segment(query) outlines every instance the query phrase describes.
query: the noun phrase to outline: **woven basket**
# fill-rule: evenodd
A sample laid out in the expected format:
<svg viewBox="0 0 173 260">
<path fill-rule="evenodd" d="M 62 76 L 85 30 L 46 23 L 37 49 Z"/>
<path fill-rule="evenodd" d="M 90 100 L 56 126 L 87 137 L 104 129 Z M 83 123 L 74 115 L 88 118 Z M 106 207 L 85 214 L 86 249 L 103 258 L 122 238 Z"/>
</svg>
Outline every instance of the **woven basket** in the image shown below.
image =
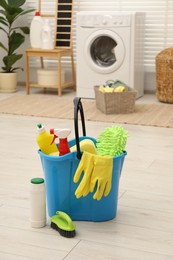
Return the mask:
<svg viewBox="0 0 173 260">
<path fill-rule="evenodd" d="M 130 113 L 134 112 L 136 96 L 137 96 L 137 91 L 130 88 L 129 89 L 128 91 L 122 92 L 103 93 L 99 90 L 99 86 L 95 86 L 94 89 L 95 90 L 96 106 L 99 110 L 106 114 L 123 114 Z"/>
<path fill-rule="evenodd" d="M 159 101 L 169 103 L 173 103 L 173 48 L 167 48 L 159 53 L 156 57 L 156 95 Z"/>
</svg>

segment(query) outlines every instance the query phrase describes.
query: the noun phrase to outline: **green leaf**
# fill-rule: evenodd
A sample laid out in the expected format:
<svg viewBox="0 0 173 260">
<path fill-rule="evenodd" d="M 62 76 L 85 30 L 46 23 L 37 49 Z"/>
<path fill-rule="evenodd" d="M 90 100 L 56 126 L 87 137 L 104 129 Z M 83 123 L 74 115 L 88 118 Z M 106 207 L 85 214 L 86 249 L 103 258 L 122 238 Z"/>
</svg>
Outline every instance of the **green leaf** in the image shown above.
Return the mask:
<svg viewBox="0 0 173 260">
<path fill-rule="evenodd" d="M 21 8 L 12 7 L 8 7 L 6 13 L 6 18 L 10 24 L 11 24 L 21 16 L 22 16 L 28 13 L 35 11 L 35 9 L 32 9 L 24 10 Z"/>
<path fill-rule="evenodd" d="M 22 34 L 18 33 L 17 33 L 14 31 L 10 37 L 9 42 L 9 55 L 13 54 L 15 50 L 19 48 L 24 42 L 25 38 Z"/>
<path fill-rule="evenodd" d="M 25 34 L 29 34 L 30 32 L 30 28 L 27 26 L 23 27 L 14 27 L 10 30 L 12 31 L 10 32 L 15 31 L 18 29 L 20 30 Z"/>
<path fill-rule="evenodd" d="M 24 10 L 22 8 L 18 7 L 8 6 L 6 10 L 7 13 L 11 15 L 15 14 L 15 15 L 19 14 Z"/>
<path fill-rule="evenodd" d="M 6 18 L 11 26 L 16 19 L 16 17 L 19 17 L 23 10 L 20 8 L 19 8 L 8 6 L 6 10 Z"/>
<path fill-rule="evenodd" d="M 0 31 L 1 30 L 3 31 L 7 34 L 6 30 L 2 27 L 0 27 Z"/>
<path fill-rule="evenodd" d="M 20 67 L 15 67 L 10 71 L 13 72 L 20 69 L 20 70 L 24 71 L 24 69 Z"/>
<path fill-rule="evenodd" d="M 30 32 L 30 28 L 26 26 L 24 27 L 20 27 L 18 28 L 22 30 L 21 31 L 25 34 L 29 34 Z"/>
<path fill-rule="evenodd" d="M 6 11 L 4 10 L 0 10 L 0 14 L 4 15 L 3 16 L 3 19 L 6 14 Z"/>
<path fill-rule="evenodd" d="M 31 12 L 33 12 L 37 9 L 32 8 L 32 9 L 25 10 L 19 15 L 24 15 Z"/>
<path fill-rule="evenodd" d="M 35 9 L 28 9 L 30 10 L 26 10 L 19 13 L 18 16 L 15 17 L 16 20 L 19 16 L 22 16 L 28 13 L 35 11 Z"/>
<path fill-rule="evenodd" d="M 25 4 L 26 0 L 8 0 L 8 4 L 15 7 L 19 7 Z"/>
<path fill-rule="evenodd" d="M 4 0 L 0 0 L 0 6 L 5 9 L 6 9 L 7 5 L 6 1 Z"/>
<path fill-rule="evenodd" d="M 19 7 L 25 3 L 25 1 L 23 0 L 12 0 L 7 2 L 10 4 L 5 4 L 5 1 L 3 0 L 1 4 L 1 0 L 0 1 L 0 6 L 4 7 L 3 8 L 3 10 L 0 10 L 0 14 L 1 12 L 6 18 L 6 19 L 11 26 L 12 24 L 16 19 L 22 15 L 24 15 L 31 12 L 35 11 L 35 9 L 29 9 L 25 10 Z"/>
<path fill-rule="evenodd" d="M 8 24 L 5 18 L 4 17 L 0 17 L 0 24 L 5 24 L 3 25 L 8 26 Z"/>
<path fill-rule="evenodd" d="M 15 64 L 18 60 L 22 58 L 23 55 L 21 54 L 12 54 L 14 55 L 9 55 L 4 57 L 3 60 L 5 67 L 3 67 L 3 71 L 4 69 L 6 72 L 10 72 L 15 69 L 11 67 L 14 65 L 12 64 Z"/>
</svg>

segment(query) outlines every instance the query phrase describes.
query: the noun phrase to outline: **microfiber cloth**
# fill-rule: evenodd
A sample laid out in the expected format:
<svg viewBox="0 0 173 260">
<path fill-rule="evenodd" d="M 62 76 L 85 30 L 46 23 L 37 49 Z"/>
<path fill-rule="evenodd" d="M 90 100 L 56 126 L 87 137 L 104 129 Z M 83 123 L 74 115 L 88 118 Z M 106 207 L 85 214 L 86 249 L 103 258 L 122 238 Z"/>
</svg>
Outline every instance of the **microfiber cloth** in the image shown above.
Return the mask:
<svg viewBox="0 0 173 260">
<path fill-rule="evenodd" d="M 106 128 L 105 129 L 105 130 L 101 132 L 97 140 L 96 141 L 97 154 L 103 156 L 116 156 L 120 155 L 125 151 L 125 147 L 127 142 L 128 133 L 123 127 L 119 126 L 114 126 Z"/>
</svg>

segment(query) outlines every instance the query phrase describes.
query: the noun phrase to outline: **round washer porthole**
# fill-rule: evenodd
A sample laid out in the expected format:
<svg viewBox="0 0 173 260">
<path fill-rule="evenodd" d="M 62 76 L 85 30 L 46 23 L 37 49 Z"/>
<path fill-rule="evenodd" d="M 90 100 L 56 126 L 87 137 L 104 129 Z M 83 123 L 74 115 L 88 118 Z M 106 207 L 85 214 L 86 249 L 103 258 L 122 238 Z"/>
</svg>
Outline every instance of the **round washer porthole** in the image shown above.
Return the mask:
<svg viewBox="0 0 173 260">
<path fill-rule="evenodd" d="M 124 59 L 125 55 L 125 47 L 123 42 L 119 35 L 109 30 L 97 30 L 97 31 L 91 34 L 88 39 L 85 46 L 85 58 L 88 64 L 91 68 L 97 72 L 102 73 L 109 73 L 117 70 L 121 65 Z"/>
</svg>

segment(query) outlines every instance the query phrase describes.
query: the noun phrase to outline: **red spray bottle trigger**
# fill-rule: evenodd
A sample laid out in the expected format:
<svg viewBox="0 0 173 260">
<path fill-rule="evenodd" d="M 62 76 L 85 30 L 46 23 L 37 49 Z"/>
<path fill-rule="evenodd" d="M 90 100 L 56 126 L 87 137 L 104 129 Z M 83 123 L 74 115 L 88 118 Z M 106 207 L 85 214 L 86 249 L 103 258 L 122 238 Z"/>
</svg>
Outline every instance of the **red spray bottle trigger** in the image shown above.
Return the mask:
<svg viewBox="0 0 173 260">
<path fill-rule="evenodd" d="M 67 139 L 68 135 L 72 132 L 71 131 L 70 129 L 50 129 L 50 133 L 54 135 L 53 142 L 58 136 L 59 140 L 58 148 L 59 150 L 59 155 L 61 156 L 71 152 L 69 146 Z"/>
</svg>

